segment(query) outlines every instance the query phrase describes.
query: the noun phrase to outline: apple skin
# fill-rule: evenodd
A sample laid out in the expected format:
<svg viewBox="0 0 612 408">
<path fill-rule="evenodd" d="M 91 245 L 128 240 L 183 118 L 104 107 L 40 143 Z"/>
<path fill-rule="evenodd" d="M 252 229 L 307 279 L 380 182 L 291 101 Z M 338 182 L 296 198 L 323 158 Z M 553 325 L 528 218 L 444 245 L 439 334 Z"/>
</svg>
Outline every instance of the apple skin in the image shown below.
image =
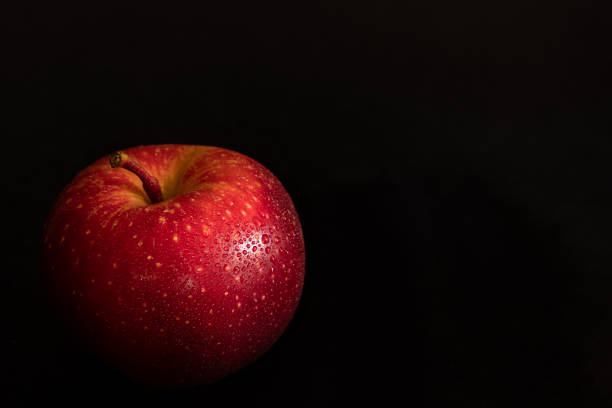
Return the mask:
<svg viewBox="0 0 612 408">
<path fill-rule="evenodd" d="M 111 168 L 108 157 L 102 158 L 81 171 L 61 193 L 46 222 L 42 245 L 43 271 L 50 297 L 70 331 L 84 344 L 136 381 L 154 386 L 171 387 L 209 383 L 236 371 L 252 362 L 270 348 L 283 332 L 292 318 L 301 296 L 305 271 L 305 256 L 302 229 L 290 196 L 272 173 L 254 160 L 237 152 L 217 147 L 188 145 L 137 146 L 123 151 L 159 180 L 165 201 L 151 204 L 139 177 L 124 168 Z"/>
</svg>

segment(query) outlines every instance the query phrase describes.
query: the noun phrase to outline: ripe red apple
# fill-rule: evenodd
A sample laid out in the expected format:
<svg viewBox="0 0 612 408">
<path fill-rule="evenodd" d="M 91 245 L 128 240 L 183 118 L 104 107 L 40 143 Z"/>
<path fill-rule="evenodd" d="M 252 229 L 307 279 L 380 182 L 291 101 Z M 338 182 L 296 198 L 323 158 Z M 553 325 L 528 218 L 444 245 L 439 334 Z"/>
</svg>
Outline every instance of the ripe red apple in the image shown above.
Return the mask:
<svg viewBox="0 0 612 408">
<path fill-rule="evenodd" d="M 303 236 L 298 216 L 289 195 L 273 174 L 251 158 L 223 148 L 188 145 L 158 145 L 129 148 L 99 160 L 87 167 L 62 191 L 45 225 L 43 252 L 44 271 L 50 295 L 72 332 L 88 346 L 137 381 L 160 386 L 194 385 L 214 381 L 247 365 L 271 347 L 291 320 L 301 295 L 305 265 Z"/>
</svg>

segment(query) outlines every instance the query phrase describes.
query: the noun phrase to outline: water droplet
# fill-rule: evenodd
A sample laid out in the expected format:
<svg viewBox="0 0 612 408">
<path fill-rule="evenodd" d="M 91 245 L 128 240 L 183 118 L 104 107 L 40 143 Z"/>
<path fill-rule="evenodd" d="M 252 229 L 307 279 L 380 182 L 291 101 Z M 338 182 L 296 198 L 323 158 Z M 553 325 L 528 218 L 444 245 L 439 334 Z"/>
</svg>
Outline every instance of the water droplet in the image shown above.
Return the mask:
<svg viewBox="0 0 612 408">
<path fill-rule="evenodd" d="M 279 236 L 275 236 L 274 239 L 273 238 L 275 244 L 279 244 L 280 242 L 281 241 Z"/>
<path fill-rule="evenodd" d="M 251 244 L 247 243 L 246 246 L 248 248 L 252 247 L 251 246 Z"/>
<path fill-rule="evenodd" d="M 252 249 L 253 252 L 256 252 L 258 248 L 257 246 L 253 246 Z"/>
<path fill-rule="evenodd" d="M 236 274 L 238 274 L 240 271 L 239 267 L 235 266 L 233 269 L 233 272 Z"/>
<path fill-rule="evenodd" d="M 226 241 L 224 242 L 229 242 L 230 238 L 230 237 L 229 235 L 225 235 L 224 240 Z"/>
<path fill-rule="evenodd" d="M 274 262 L 276 261 L 276 258 L 273 254 L 270 258 L 271 261 Z"/>
<path fill-rule="evenodd" d="M 265 249 L 265 253 L 268 254 L 272 251 L 271 250 L 270 247 L 266 247 Z"/>
<path fill-rule="evenodd" d="M 263 234 L 262 238 L 261 239 L 262 243 L 265 244 L 269 243 L 269 236 L 267 234 Z"/>
<path fill-rule="evenodd" d="M 242 254 L 246 255 L 248 253 L 246 252 L 248 251 L 244 250 L 243 249 Z"/>
</svg>

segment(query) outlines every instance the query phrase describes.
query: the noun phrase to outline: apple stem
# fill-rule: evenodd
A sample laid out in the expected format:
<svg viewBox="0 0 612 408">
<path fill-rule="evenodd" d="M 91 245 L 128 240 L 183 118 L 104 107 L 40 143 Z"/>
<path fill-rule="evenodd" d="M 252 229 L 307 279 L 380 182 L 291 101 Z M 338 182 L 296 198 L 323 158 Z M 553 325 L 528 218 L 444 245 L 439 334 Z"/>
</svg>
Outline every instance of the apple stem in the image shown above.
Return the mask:
<svg viewBox="0 0 612 408">
<path fill-rule="evenodd" d="M 142 165 L 132 158 L 131 158 L 124 152 L 118 151 L 110 154 L 110 164 L 112 168 L 120 167 L 129 171 L 137 175 L 140 179 L 151 203 L 154 204 L 163 201 L 162 191 L 158 180 L 147 171 Z"/>
</svg>

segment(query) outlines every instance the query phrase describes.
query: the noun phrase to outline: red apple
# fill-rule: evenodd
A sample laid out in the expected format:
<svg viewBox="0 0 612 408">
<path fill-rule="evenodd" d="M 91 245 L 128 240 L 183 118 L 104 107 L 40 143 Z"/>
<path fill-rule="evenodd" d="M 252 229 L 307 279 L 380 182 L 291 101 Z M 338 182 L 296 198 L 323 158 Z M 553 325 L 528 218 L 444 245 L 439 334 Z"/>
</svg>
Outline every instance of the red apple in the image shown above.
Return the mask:
<svg viewBox="0 0 612 408">
<path fill-rule="evenodd" d="M 305 270 L 304 245 L 300 222 L 290 196 L 272 173 L 254 160 L 239 153 L 222 148 L 190 145 L 159 145 L 130 148 L 99 160 L 82 170 L 62 192 L 52 210 L 45 226 L 43 249 L 44 271 L 50 294 L 72 332 L 88 346 L 137 381 L 160 386 L 196 385 L 219 379 L 252 362 L 273 345 L 291 320 L 301 295 Z"/>
</svg>

